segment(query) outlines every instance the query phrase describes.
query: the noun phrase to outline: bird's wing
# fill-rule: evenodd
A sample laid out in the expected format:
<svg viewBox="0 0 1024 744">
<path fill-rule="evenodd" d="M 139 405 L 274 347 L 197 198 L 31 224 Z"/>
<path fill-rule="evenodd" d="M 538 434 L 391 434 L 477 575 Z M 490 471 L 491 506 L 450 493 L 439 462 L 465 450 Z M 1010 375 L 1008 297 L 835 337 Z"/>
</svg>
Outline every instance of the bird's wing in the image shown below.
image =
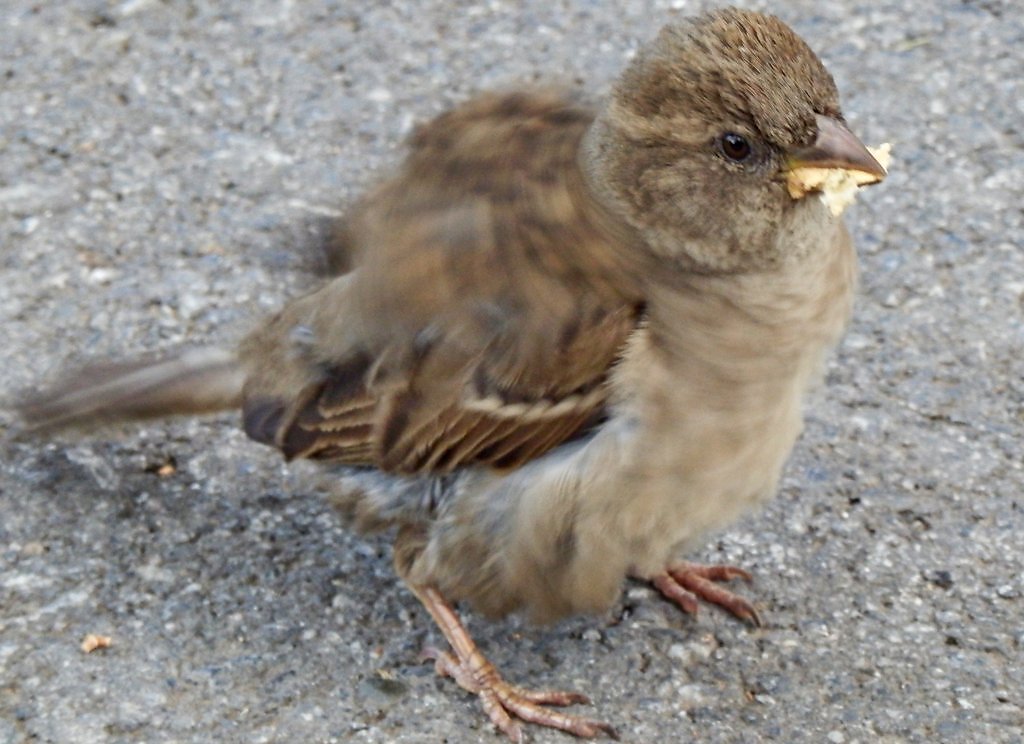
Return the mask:
<svg viewBox="0 0 1024 744">
<path fill-rule="evenodd" d="M 607 397 L 606 376 L 639 319 L 640 305 L 626 231 L 607 217 L 588 195 L 576 162 L 581 140 L 592 114 L 555 95 L 512 94 L 479 99 L 438 119 L 415 133 L 403 171 L 368 196 L 348 222 L 347 239 L 357 252 L 355 271 L 291 306 L 242 348 L 251 372 L 245 395 L 245 424 L 251 437 L 277 445 L 290 457 L 323 458 L 406 473 L 445 472 L 469 463 L 512 468 L 560 444 L 601 415 Z"/>
</svg>

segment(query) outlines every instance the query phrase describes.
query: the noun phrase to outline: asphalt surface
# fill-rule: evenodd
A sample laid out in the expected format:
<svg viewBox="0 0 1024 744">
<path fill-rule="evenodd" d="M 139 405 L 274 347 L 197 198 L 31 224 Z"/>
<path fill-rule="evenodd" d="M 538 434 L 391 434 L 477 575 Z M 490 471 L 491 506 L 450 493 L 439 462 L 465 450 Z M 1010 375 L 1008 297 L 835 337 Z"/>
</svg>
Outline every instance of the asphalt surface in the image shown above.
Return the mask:
<svg viewBox="0 0 1024 744">
<path fill-rule="evenodd" d="M 893 141 L 896 161 L 886 184 L 863 193 L 849 213 L 864 271 L 855 322 L 808 407 L 808 424 L 773 504 L 710 541 L 696 559 L 737 562 L 757 574 L 747 591 L 768 620 L 754 631 L 710 608 L 689 619 L 637 584 L 610 614 L 541 628 L 468 616 L 479 644 L 513 681 L 587 691 L 594 702 L 580 712 L 610 721 L 628 742 L 1024 742 L 1024 357 L 1024 7 L 1014 0 L 819 3 L 811 0 L 780 0 L 770 5 L 820 52 L 839 83 L 850 125 L 869 143 Z M 672 15 L 707 7 L 697 2 L 413 2 L 365 3 L 92 1 L 53 3 L 5 0 L 0 28 L 0 389 L 15 390 L 45 381 L 70 360 L 235 339 L 255 320 L 312 284 L 325 224 L 398 157 L 409 128 L 480 89 L 554 79 L 600 92 L 636 47 Z M 499 742 L 473 698 L 417 660 L 421 647 L 441 640 L 425 613 L 392 575 L 388 539 L 350 534 L 325 501 L 311 468 L 283 465 L 274 452 L 244 439 L 233 416 L 38 441 L 15 435 L 5 413 L 0 448 L 0 742 Z M 111 646 L 85 654 L 79 644 L 89 632 L 111 637 Z M 534 729 L 534 742 L 568 741 L 568 736 Z"/>
</svg>

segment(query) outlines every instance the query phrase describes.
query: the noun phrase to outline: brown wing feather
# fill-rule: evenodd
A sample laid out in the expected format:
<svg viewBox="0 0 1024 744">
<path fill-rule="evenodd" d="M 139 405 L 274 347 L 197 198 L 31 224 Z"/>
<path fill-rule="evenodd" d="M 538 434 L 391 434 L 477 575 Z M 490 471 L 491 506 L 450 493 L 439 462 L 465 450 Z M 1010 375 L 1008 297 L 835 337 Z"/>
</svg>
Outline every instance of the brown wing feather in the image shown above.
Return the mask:
<svg viewBox="0 0 1024 744">
<path fill-rule="evenodd" d="M 258 338 L 246 346 L 265 358 L 253 360 L 244 409 L 248 432 L 264 441 L 271 441 L 290 457 L 328 458 L 405 473 L 446 472 L 470 463 L 512 468 L 559 445 L 599 415 L 605 403 L 605 378 L 639 316 L 638 264 L 629 230 L 611 220 L 590 196 L 577 165 L 579 146 L 593 114 L 558 95 L 517 93 L 480 98 L 420 129 L 412 139 L 412 151 L 400 173 L 370 194 L 351 216 L 344 234 L 358 255 L 355 271 L 285 309 L 267 332 L 294 340 L 270 356 Z"/>
</svg>

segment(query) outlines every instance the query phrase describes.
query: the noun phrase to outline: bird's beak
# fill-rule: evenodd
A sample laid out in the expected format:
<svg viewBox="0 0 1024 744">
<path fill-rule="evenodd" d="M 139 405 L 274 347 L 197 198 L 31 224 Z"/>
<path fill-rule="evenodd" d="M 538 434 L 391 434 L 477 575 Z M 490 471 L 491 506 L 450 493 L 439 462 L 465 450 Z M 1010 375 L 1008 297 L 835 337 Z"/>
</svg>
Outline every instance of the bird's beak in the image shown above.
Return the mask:
<svg viewBox="0 0 1024 744">
<path fill-rule="evenodd" d="M 880 182 L 887 174 L 886 170 L 857 137 L 836 119 L 817 114 L 818 136 L 811 145 L 789 151 L 786 163 L 787 180 L 800 179 L 802 171 L 806 169 L 840 170 L 850 172 L 858 186 Z"/>
</svg>

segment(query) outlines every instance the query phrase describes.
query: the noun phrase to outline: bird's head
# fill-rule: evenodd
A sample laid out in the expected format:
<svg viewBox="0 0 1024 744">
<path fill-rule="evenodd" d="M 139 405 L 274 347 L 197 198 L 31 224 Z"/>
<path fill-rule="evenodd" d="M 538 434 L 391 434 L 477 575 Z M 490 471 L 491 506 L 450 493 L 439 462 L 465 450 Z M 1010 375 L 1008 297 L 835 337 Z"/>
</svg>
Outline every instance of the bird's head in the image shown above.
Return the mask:
<svg viewBox="0 0 1024 744">
<path fill-rule="evenodd" d="M 598 191 L 640 231 L 653 250 L 676 258 L 688 268 L 710 272 L 750 271 L 773 267 L 812 247 L 786 236 L 815 234 L 811 222 L 834 228 L 836 220 L 822 202 L 805 196 L 824 187 L 824 180 L 807 177 L 818 169 L 854 173 L 858 185 L 881 180 L 886 171 L 845 125 L 834 80 L 809 46 L 778 18 L 729 8 L 670 25 L 638 55 L 616 85 L 608 104 L 587 137 L 587 166 Z"/>
</svg>

